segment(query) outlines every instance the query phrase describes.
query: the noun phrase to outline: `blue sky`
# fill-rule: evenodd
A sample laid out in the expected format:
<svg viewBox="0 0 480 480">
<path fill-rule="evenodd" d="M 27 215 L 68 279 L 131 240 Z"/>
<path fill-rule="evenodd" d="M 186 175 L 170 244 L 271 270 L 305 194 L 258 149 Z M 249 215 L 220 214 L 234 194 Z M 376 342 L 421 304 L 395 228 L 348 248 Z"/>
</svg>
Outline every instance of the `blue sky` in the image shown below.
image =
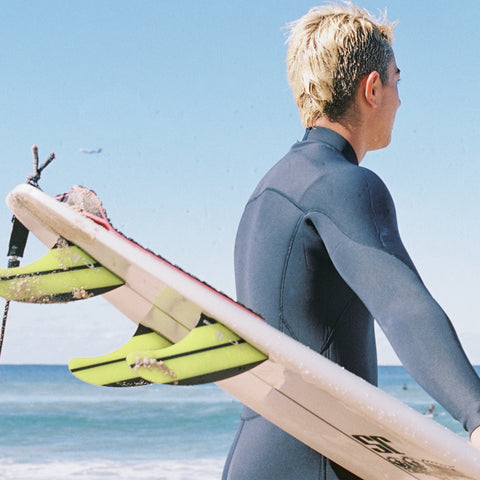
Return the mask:
<svg viewBox="0 0 480 480">
<path fill-rule="evenodd" d="M 38 143 L 41 161 L 53 150 L 58 157 L 42 178 L 41 187 L 51 195 L 69 190 L 76 183 L 98 192 L 114 225 L 132 238 L 230 295 L 234 295 L 233 249 L 236 227 L 245 203 L 260 177 L 304 134 L 285 75 L 285 24 L 303 15 L 317 3 L 306 1 L 103 1 L 1 1 L 0 56 L 0 141 L 3 171 L 0 181 L 0 198 L 24 179 L 32 170 L 31 146 Z M 480 325 L 476 308 L 480 259 L 477 245 L 480 232 L 478 217 L 480 167 L 477 153 L 480 124 L 478 92 L 480 73 L 478 56 L 480 7 L 475 0 L 455 2 L 369 0 L 357 2 L 375 14 L 387 8 L 389 20 L 398 20 L 394 47 L 402 78 L 400 89 L 402 105 L 398 113 L 392 143 L 386 150 L 368 154 L 362 165 L 377 172 L 389 186 L 396 203 L 402 237 L 427 286 L 451 318 L 473 363 L 480 363 Z M 125 343 L 135 327 L 101 298 L 61 306 L 12 305 L 1 361 L 5 363 L 66 363 L 71 356 L 101 355 Z M 0 236 L 7 250 L 11 212 L 0 204 Z M 397 362 L 385 339 L 379 337 L 379 359 L 383 365 Z M 32 261 L 45 251 L 33 240 L 22 263 Z M 80 148 L 103 148 L 100 155 L 85 155 Z"/>
</svg>

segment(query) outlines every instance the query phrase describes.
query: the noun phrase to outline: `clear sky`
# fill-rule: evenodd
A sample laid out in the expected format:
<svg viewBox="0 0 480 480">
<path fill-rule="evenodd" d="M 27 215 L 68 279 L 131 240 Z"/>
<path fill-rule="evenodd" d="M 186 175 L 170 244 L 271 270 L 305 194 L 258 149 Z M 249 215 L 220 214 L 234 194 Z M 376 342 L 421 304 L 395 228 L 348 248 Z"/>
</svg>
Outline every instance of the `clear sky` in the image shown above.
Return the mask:
<svg viewBox="0 0 480 480">
<path fill-rule="evenodd" d="M 233 297 L 233 249 L 236 227 L 245 203 L 260 177 L 304 134 L 285 75 L 285 24 L 300 17 L 317 3 L 303 0 L 116 1 L 84 0 L 80 2 L 1 0 L 0 57 L 0 106 L 1 198 L 32 171 L 31 146 L 38 143 L 41 161 L 53 150 L 58 158 L 44 173 L 41 188 L 52 195 L 69 190 L 74 183 L 87 186 L 99 194 L 114 225 L 127 235 Z M 477 152 L 480 133 L 480 62 L 478 58 L 480 6 L 476 0 L 462 1 L 361 0 L 357 3 L 376 14 L 386 8 L 390 20 L 398 20 L 394 47 L 401 74 L 400 92 L 402 101 L 390 147 L 368 155 L 362 164 L 382 176 L 395 200 L 403 239 L 429 289 L 450 316 L 473 363 L 480 364 L 480 315 L 476 308 L 479 295 L 479 193 L 480 165 Z M 125 343 L 136 327 L 101 298 L 64 305 L 11 305 L 1 363 L 66 363 L 71 356 L 101 355 Z M 0 239 L 7 250 L 11 212 L 0 204 Z M 379 336 L 379 363 L 390 364 L 398 361 L 384 338 Z M 39 243 L 31 241 L 23 265 L 45 252 Z M 102 149 L 101 154 L 82 154 L 81 149 Z"/>
</svg>

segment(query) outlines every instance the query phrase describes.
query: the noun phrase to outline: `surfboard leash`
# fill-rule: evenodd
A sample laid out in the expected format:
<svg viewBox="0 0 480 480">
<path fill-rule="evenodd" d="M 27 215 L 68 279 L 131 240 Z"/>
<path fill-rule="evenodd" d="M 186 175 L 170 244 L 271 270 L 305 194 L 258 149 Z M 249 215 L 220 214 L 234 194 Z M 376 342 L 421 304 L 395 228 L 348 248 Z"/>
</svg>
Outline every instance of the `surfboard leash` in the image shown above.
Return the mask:
<svg viewBox="0 0 480 480">
<path fill-rule="evenodd" d="M 18 267 L 20 264 L 19 258 L 23 257 L 24 252 L 28 237 L 29 231 L 14 215 L 12 218 L 12 228 L 10 236 L 7 256 L 9 257 L 8 262 L 8 268 Z M 43 170 L 55 159 L 55 154 L 51 153 L 45 162 L 39 166 L 38 148 L 36 144 L 32 146 L 33 162 L 33 172 L 27 178 L 25 182 L 39 189 L 39 181 Z M 2 321 L 2 325 L 0 333 L 0 357 L 2 351 L 7 319 L 11 300 L 7 300 L 5 306 Z"/>
</svg>

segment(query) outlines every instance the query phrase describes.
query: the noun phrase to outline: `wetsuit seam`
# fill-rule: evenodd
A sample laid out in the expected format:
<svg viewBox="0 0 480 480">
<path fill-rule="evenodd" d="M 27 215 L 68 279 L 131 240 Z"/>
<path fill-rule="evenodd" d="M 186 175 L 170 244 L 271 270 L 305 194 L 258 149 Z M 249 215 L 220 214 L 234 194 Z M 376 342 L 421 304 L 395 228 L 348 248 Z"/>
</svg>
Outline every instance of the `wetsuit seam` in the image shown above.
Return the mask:
<svg viewBox="0 0 480 480">
<path fill-rule="evenodd" d="M 236 451 L 238 444 L 239 440 L 245 425 L 245 421 L 241 420 L 239 428 L 235 436 L 233 443 L 226 460 L 222 476 L 222 480 L 226 480 L 228 478 L 232 461 Z"/>
<path fill-rule="evenodd" d="M 391 253 L 387 247 L 384 242 L 377 223 L 372 193 L 369 181 L 368 182 L 368 177 L 364 169 L 360 169 L 361 173 L 364 178 L 367 185 L 367 190 L 369 197 L 369 211 L 372 222 L 375 227 L 376 233 L 377 233 L 377 237 L 384 249 Z"/>
<path fill-rule="evenodd" d="M 279 190 L 274 188 L 268 188 L 263 190 L 249 201 L 247 205 L 249 205 L 260 198 L 265 193 L 270 192 L 278 195 L 285 199 L 302 213 L 297 222 L 290 238 L 287 251 L 283 265 L 280 284 L 279 308 L 280 316 L 279 320 L 280 324 L 280 331 L 286 330 L 290 336 L 296 340 L 299 340 L 286 320 L 284 314 L 284 304 L 285 290 L 287 270 L 295 239 L 297 235 L 301 224 L 306 215 L 305 210 L 298 205 L 294 200 Z"/>
<path fill-rule="evenodd" d="M 327 477 L 327 466 L 326 464 L 328 460 L 327 459 L 325 456 L 322 456 L 321 459 L 321 468 L 319 480 L 325 480 Z"/>
<path fill-rule="evenodd" d="M 278 194 L 280 196 L 285 199 L 299 210 L 304 213 L 305 213 L 305 209 L 304 209 L 295 201 L 290 197 L 280 190 L 273 188 L 267 188 L 263 190 L 262 190 L 259 194 L 254 197 L 253 197 L 248 201 L 247 206 L 248 206 L 257 200 L 265 193 L 270 192 Z"/>
<path fill-rule="evenodd" d="M 342 311 L 337 318 L 326 339 L 323 344 L 319 350 L 320 354 L 325 356 L 330 359 L 331 355 L 327 355 L 329 349 L 332 344 L 335 337 L 335 334 L 342 320 L 352 305 L 355 300 L 355 296 L 353 294 L 348 302 L 347 302 Z"/>
<path fill-rule="evenodd" d="M 282 327 L 284 326 L 288 331 L 291 337 L 297 340 L 299 339 L 296 336 L 285 319 L 284 312 L 284 305 L 285 289 L 287 272 L 290 259 L 293 248 L 293 245 L 298 233 L 301 224 L 306 215 L 304 214 L 298 218 L 297 222 L 294 229 L 289 241 L 288 247 L 283 266 L 282 273 L 280 288 L 280 320 Z"/>
<path fill-rule="evenodd" d="M 342 229 L 340 227 L 331 216 L 327 213 L 319 209 L 309 209 L 306 214 L 311 213 L 317 213 L 327 218 L 343 235 L 356 244 L 377 250 L 382 250 L 377 247 L 353 238 L 347 233 Z M 377 231 L 377 237 L 380 242 L 386 253 L 397 259 L 411 270 L 414 271 L 403 259 L 393 253 L 388 247 L 382 240 L 380 235 L 378 233 L 378 229 L 375 223 L 375 227 Z M 331 258 L 335 252 L 337 247 L 336 246 L 329 255 Z"/>
</svg>

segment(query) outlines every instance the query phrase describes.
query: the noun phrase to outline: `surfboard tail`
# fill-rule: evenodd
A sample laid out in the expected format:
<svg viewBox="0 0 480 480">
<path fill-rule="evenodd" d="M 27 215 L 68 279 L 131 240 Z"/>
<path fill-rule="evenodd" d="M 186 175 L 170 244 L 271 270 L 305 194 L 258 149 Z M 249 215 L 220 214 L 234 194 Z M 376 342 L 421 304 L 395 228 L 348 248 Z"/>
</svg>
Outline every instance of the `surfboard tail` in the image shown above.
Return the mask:
<svg viewBox="0 0 480 480">
<path fill-rule="evenodd" d="M 163 285 L 154 299 L 150 299 L 151 307 L 146 314 L 134 319 L 141 325 L 133 337 L 122 347 L 108 354 L 92 358 L 75 358 L 70 361 L 69 367 L 73 374 L 82 380 L 96 385 L 113 386 L 133 386 L 151 383 L 163 383 L 179 385 L 191 385 L 218 381 L 241 373 L 263 362 L 267 357 L 216 320 L 207 317 L 197 305 L 169 286 Z M 35 303 L 56 303 L 77 300 L 104 293 L 125 284 L 124 280 L 114 274 L 77 246 L 62 239 L 43 258 L 25 267 L 0 271 L 0 295 L 19 301 Z M 146 251 L 113 228 L 99 199 L 94 192 L 79 186 L 72 188 L 68 193 L 56 197 L 57 201 L 65 203 L 71 208 L 120 238 L 128 247 Z M 150 254 L 154 261 L 160 261 L 169 266 L 163 259 Z M 144 323 L 153 329 L 144 327 Z"/>
</svg>

